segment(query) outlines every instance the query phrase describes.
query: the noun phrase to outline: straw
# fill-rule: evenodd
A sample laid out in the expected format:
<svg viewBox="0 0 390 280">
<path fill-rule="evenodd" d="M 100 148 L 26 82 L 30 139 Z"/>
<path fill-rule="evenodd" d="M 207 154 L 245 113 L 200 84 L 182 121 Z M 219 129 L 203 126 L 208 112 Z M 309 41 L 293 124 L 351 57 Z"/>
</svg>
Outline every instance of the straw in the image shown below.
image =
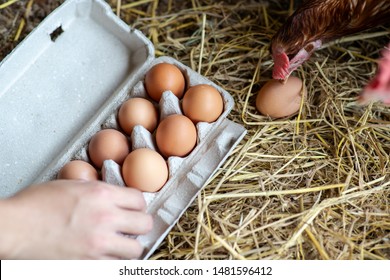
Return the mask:
<svg viewBox="0 0 390 280">
<path fill-rule="evenodd" d="M 273 62 L 268 49 L 270 39 L 293 9 L 293 1 L 227 1 L 219 2 L 202 0 L 184 1 L 137 1 L 113 0 L 108 2 L 127 24 L 142 31 L 153 42 L 157 56 L 164 55 L 174 57 L 230 92 L 235 101 L 235 106 L 228 118 L 245 126 L 248 133 L 210 180 L 198 197 L 180 219 L 151 258 L 160 259 L 390 259 L 390 157 L 390 109 L 379 103 L 372 103 L 367 106 L 359 106 L 355 100 L 362 88 L 375 74 L 381 49 L 390 41 L 390 27 L 379 27 L 326 44 L 294 73 L 305 82 L 307 93 L 297 114 L 281 119 L 272 119 L 259 113 L 255 107 L 256 94 L 263 84 L 271 78 Z M 28 4 L 23 1 L 9 1 L 2 5 L 0 21 L 7 28 L 0 28 L 0 58 L 4 57 L 41 21 L 43 6 L 45 15 L 54 9 L 61 1 L 34 1 L 24 27 L 19 27 Z M 17 42 L 12 42 L 18 30 Z"/>
</svg>

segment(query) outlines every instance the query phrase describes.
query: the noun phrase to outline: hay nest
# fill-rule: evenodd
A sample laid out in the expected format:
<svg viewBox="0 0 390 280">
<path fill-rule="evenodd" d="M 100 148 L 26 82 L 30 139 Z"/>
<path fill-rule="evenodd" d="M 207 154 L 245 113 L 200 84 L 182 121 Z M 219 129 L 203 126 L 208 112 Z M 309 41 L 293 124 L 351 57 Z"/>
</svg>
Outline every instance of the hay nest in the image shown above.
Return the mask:
<svg viewBox="0 0 390 280">
<path fill-rule="evenodd" d="M 390 259 L 390 190 L 389 173 L 390 135 L 390 110 L 379 103 L 363 107 L 356 104 L 355 100 L 362 87 L 375 73 L 380 50 L 390 41 L 390 28 L 381 27 L 334 42 L 319 51 L 295 73 L 305 81 L 308 93 L 298 114 L 285 119 L 274 120 L 260 115 L 253 106 L 258 89 L 271 77 L 272 63 L 268 50 L 269 40 L 293 9 L 293 1 L 209 1 L 203 0 L 173 1 L 142 0 L 138 1 L 110 0 L 110 4 L 115 12 L 130 25 L 144 32 L 154 44 L 157 56 L 168 55 L 184 63 L 224 88 L 234 97 L 236 105 L 229 118 L 244 125 L 249 132 L 175 226 L 151 259 Z M 0 60 L 8 53 L 51 11 L 62 2 L 41 0 L 17 1 L 0 1 Z"/>
</svg>

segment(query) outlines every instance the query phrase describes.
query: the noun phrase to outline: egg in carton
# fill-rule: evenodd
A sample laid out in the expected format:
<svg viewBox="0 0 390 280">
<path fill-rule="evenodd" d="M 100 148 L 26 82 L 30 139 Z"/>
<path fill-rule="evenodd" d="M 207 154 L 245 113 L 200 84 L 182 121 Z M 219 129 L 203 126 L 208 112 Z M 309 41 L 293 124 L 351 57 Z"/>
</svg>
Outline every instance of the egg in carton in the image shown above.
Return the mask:
<svg viewBox="0 0 390 280">
<path fill-rule="evenodd" d="M 0 197 L 7 197 L 29 185 L 55 179 L 60 169 L 68 162 L 74 159 L 81 159 L 91 163 L 88 152 L 89 140 L 100 130 L 108 128 L 120 129 L 117 118 L 118 109 L 128 98 L 142 97 L 150 100 L 144 86 L 144 76 L 152 66 L 164 62 L 176 65 L 185 77 L 187 88 L 199 84 L 208 84 L 217 89 L 224 101 L 224 110 L 217 120 L 211 123 L 200 122 L 196 124 L 197 142 L 191 153 L 184 157 L 168 157 L 169 178 L 165 185 L 155 193 L 144 192 L 148 212 L 154 217 L 154 227 L 150 233 L 136 237 L 145 248 L 142 258 L 148 259 L 198 194 L 244 136 L 246 131 L 242 126 L 231 121 L 227 117 L 234 105 L 234 100 L 225 90 L 170 56 L 155 58 L 152 43 L 139 31 L 128 26 L 115 15 L 107 3 L 102 0 L 67 0 L 41 23 L 0 65 L 0 112 L 5 113 L 0 119 L 0 144 L 4 150 L 0 162 L 3 179 L 0 186 Z M 136 126 L 129 138 L 133 150 L 145 147 L 157 151 L 154 135 L 141 126 Z M 154 103 L 160 110 L 160 121 L 172 114 L 182 114 L 181 101 L 171 92 L 165 91 L 159 104 Z M 121 175 L 121 166 L 111 160 L 105 160 L 101 171 L 103 179 L 107 182 L 124 187 L 125 183 Z M 109 55 L 101 57 L 109 47 L 113 50 Z"/>
<path fill-rule="evenodd" d="M 223 100 L 224 108 L 222 114 L 213 123 L 201 122 L 196 122 L 197 137 L 196 146 L 186 157 L 171 156 L 167 158 L 169 174 L 168 180 L 158 192 L 143 192 L 147 205 L 147 210 L 154 218 L 154 230 L 148 234 L 136 237 L 146 249 L 142 258 L 148 258 L 194 199 L 199 192 L 226 158 L 235 143 L 245 135 L 245 128 L 226 119 L 235 102 L 229 93 L 217 85 L 171 57 L 159 57 L 149 64 L 148 70 L 160 63 L 167 63 L 177 66 L 185 77 L 187 90 L 196 85 L 209 85 L 217 89 Z M 178 114 L 183 115 L 181 100 L 170 91 L 165 91 L 158 104 L 154 102 L 160 113 L 160 122 L 170 115 Z M 158 151 L 154 134 L 139 124 L 132 129 L 130 140 L 133 149 L 146 148 Z M 112 160 L 106 160 L 103 165 L 102 176 L 104 181 L 121 186 L 126 186 L 122 176 L 121 166 Z M 129 94 L 129 98 L 141 97 L 153 102 L 146 91 L 144 79 L 140 79 Z M 104 123 L 101 127 L 121 130 L 117 116 L 114 112 Z M 87 147 L 84 148 L 82 160 L 88 160 L 86 151 Z"/>
</svg>

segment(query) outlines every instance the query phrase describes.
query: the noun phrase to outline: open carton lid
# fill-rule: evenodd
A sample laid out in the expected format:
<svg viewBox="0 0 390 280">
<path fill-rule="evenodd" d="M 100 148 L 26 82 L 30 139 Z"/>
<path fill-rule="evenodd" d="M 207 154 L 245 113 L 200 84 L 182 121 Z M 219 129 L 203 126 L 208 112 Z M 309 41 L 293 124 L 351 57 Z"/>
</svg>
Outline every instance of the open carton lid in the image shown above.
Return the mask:
<svg viewBox="0 0 390 280">
<path fill-rule="evenodd" d="M 32 183 L 43 170 L 56 160 L 59 155 L 65 151 L 71 152 L 83 143 L 77 143 L 77 139 L 86 139 L 85 134 L 93 134 L 94 124 L 102 121 L 125 96 L 142 74 L 149 61 L 154 58 L 154 49 L 149 40 L 140 32 L 132 29 L 112 13 L 111 9 L 104 1 L 72 0 L 66 2 L 51 14 L 0 64 L 0 145 L 1 149 L 0 166 L 0 197 L 8 197 Z"/>
</svg>

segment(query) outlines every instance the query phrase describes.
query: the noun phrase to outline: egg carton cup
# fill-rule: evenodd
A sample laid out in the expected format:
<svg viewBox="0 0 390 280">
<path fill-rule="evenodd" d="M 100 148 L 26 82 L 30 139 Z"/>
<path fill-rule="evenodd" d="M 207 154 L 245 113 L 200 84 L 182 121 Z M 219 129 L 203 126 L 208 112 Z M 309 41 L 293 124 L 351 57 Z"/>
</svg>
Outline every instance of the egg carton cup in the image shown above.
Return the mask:
<svg viewBox="0 0 390 280">
<path fill-rule="evenodd" d="M 197 134 L 197 145 L 187 157 L 168 157 L 169 179 L 159 192 L 151 193 L 143 192 L 147 205 L 147 212 L 154 217 L 154 227 L 150 233 L 136 237 L 145 248 L 142 258 L 147 259 L 152 254 L 195 198 L 247 132 L 242 126 L 227 119 L 235 101 L 228 92 L 172 57 L 155 57 L 152 43 L 139 31 L 128 26 L 114 14 L 108 4 L 101 0 L 67 0 L 40 24 L 0 65 L 0 145 L 2 149 L 0 160 L 0 173 L 3 179 L 0 183 L 0 197 L 8 197 L 30 185 L 56 179 L 58 171 L 70 160 L 81 159 L 90 162 L 88 155 L 88 144 L 92 136 L 102 129 L 113 128 L 122 132 L 116 116 L 120 106 L 129 98 L 140 97 L 150 100 L 160 111 L 160 121 L 172 114 L 182 114 L 181 101 L 170 91 L 165 91 L 159 103 L 152 101 L 145 90 L 144 77 L 148 70 L 156 64 L 164 62 L 176 65 L 182 72 L 186 81 L 186 89 L 197 84 L 209 84 L 220 92 L 224 102 L 224 109 L 220 117 L 213 123 L 200 122 L 196 124 Z M 127 137 L 133 150 L 140 148 L 148 148 L 158 151 L 154 134 L 138 124 Z M 120 165 L 111 160 L 105 160 L 101 172 L 102 180 L 125 188 Z"/>
</svg>

